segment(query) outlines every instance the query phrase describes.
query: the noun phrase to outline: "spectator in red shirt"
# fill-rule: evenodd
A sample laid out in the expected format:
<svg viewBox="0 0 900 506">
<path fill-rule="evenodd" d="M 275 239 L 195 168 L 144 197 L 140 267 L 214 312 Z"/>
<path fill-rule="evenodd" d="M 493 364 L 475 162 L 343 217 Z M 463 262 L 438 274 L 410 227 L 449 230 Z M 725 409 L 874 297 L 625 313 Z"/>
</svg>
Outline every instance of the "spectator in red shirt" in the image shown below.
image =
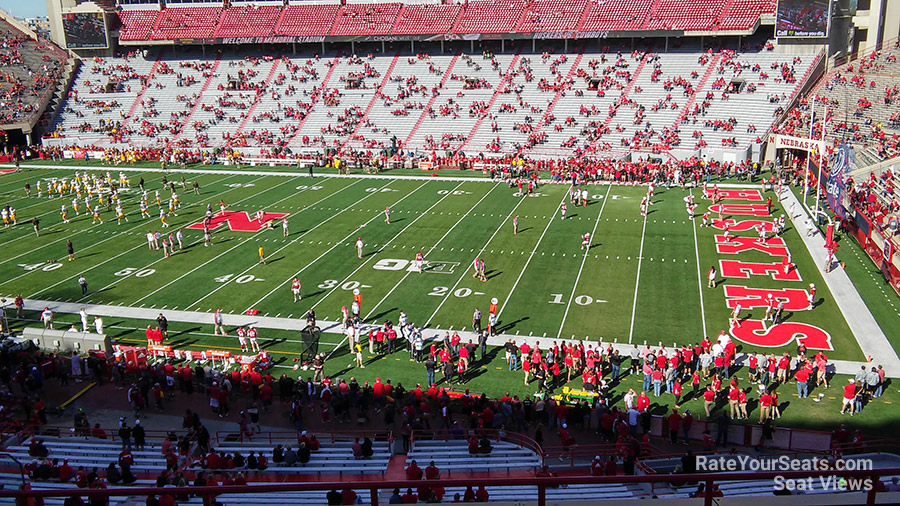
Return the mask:
<svg viewBox="0 0 900 506">
<path fill-rule="evenodd" d="M 411 488 L 407 488 L 407 493 L 402 496 L 402 502 L 405 504 L 416 504 L 418 501 L 418 495 L 413 493 L 413 491 Z"/>
<path fill-rule="evenodd" d="M 440 471 L 433 460 L 432 460 L 429 465 L 425 470 L 425 478 L 428 480 L 432 480 L 439 479 L 441 475 Z"/>
<path fill-rule="evenodd" d="M 349 488 L 344 488 L 341 493 L 341 505 L 351 505 L 355 504 L 357 497 L 356 492 Z"/>
<path fill-rule="evenodd" d="M 798 397 L 802 399 L 808 397 L 808 389 L 809 371 L 805 367 L 799 369 L 795 374 L 795 378 L 797 382 Z"/>
<path fill-rule="evenodd" d="M 673 409 L 671 414 L 668 416 L 668 420 L 669 434 L 671 444 L 676 445 L 678 438 L 678 432 L 681 426 L 682 421 L 682 417 L 678 414 L 677 409 Z"/>
<path fill-rule="evenodd" d="M 714 409 L 715 405 L 716 392 L 710 384 L 707 388 L 703 395 L 704 399 L 704 406 L 705 410 L 706 418 L 709 419 L 711 415 L 711 409 Z"/>
<path fill-rule="evenodd" d="M 856 395 L 857 383 L 852 377 L 844 388 L 844 392 L 842 402 L 842 407 L 840 413 L 843 415 L 849 406 L 850 415 L 853 416 L 855 411 L 854 400 Z"/>
<path fill-rule="evenodd" d="M 417 481 L 423 479 L 423 472 L 421 468 L 417 464 L 416 460 L 413 460 L 406 470 L 406 474 L 407 480 L 413 481 Z"/>
</svg>

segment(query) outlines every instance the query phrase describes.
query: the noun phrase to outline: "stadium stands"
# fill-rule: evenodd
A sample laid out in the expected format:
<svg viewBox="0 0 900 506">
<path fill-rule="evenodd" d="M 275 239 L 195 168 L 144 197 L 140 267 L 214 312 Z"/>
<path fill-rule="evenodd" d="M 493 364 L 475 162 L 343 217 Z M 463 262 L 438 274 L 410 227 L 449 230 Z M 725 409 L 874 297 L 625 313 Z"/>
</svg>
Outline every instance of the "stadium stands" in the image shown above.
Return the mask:
<svg viewBox="0 0 900 506">
<path fill-rule="evenodd" d="M 344 4 L 338 12 L 331 34 L 336 36 L 345 35 L 389 35 L 403 4 L 397 3 L 373 3 L 371 4 Z"/>
<path fill-rule="evenodd" d="M 14 124 L 24 122 L 36 116 L 40 111 L 62 75 L 66 56 L 59 48 L 48 43 L 34 40 L 18 30 L 4 20 L 0 20 L 0 76 L 4 84 L 0 87 L 0 124 Z"/>
<path fill-rule="evenodd" d="M 324 5 L 310 4 L 308 5 L 291 5 L 284 8 L 283 14 L 274 29 L 276 35 L 293 36 L 323 36 L 329 34 L 334 23 L 340 6 L 335 4 Z"/>
<path fill-rule="evenodd" d="M 129 6 L 119 14 L 122 26 L 119 40 L 130 43 L 146 40 L 171 40 L 182 38 L 264 37 L 274 35 L 302 37 L 375 35 L 466 34 L 548 33 L 581 31 L 680 30 L 687 32 L 738 31 L 748 33 L 762 16 L 775 13 L 775 0 L 703 0 L 687 3 L 671 0 L 511 0 L 498 1 L 473 0 L 451 4 L 383 2 L 345 4 L 332 3 L 289 5 L 236 5 L 223 8 L 208 6 L 170 7 L 162 11 L 139 6 Z"/>
<path fill-rule="evenodd" d="M 268 5 L 261 6 L 250 5 L 248 6 L 237 6 L 223 10 L 221 18 L 216 26 L 214 33 L 214 37 L 243 37 L 266 36 L 271 35 L 277 22 L 283 11 L 280 7 Z"/>
<path fill-rule="evenodd" d="M 403 5 L 403 6 L 390 33 L 397 34 L 424 34 L 447 33 L 451 31 L 454 22 L 459 14 L 461 7 L 456 5 L 413 4 Z"/>
<path fill-rule="evenodd" d="M 589 8 L 586 12 L 581 23 L 582 29 L 586 31 L 609 30 L 637 30 L 642 28 L 647 20 L 653 0 L 611 0 L 604 2 L 589 3 Z"/>
<path fill-rule="evenodd" d="M 587 0 L 538 0 L 528 4 L 524 9 L 515 30 L 521 32 L 533 32 L 577 30 L 588 4 Z"/>
<path fill-rule="evenodd" d="M 797 93 L 816 59 L 812 56 L 792 56 L 767 51 L 723 52 L 611 53 L 449 55 L 310 57 L 281 58 L 260 54 L 237 57 L 162 54 L 158 63 L 140 57 L 99 59 L 82 69 L 72 95 L 57 123 L 58 133 L 75 143 L 105 145 L 125 140 L 137 146 L 168 145 L 229 146 L 248 149 L 280 146 L 366 150 L 395 147 L 442 152 L 519 152 L 535 158 L 568 157 L 573 151 L 626 153 L 633 150 L 694 150 L 706 147 L 748 149 L 773 124 L 780 106 Z M 111 93 L 106 85 L 110 80 L 119 83 Z M 118 120 L 126 126 L 119 131 L 114 127 Z"/>
<path fill-rule="evenodd" d="M 181 38 L 208 38 L 212 36 L 222 14 L 222 7 L 193 6 L 191 7 L 170 7 L 161 12 L 157 18 L 151 33 L 152 40 L 167 40 Z"/>
<path fill-rule="evenodd" d="M 121 11 L 119 15 L 121 22 L 119 37 L 121 41 L 143 41 L 150 40 L 150 36 L 160 11 L 153 9 L 131 9 Z"/>
<path fill-rule="evenodd" d="M 896 106 L 900 101 L 900 89 L 895 78 L 900 72 L 900 65 L 897 61 L 900 45 L 896 43 L 880 51 L 867 52 L 859 58 L 831 72 L 791 110 L 774 131 L 781 133 L 803 136 L 809 136 L 812 108 L 816 109 L 816 118 L 825 118 L 827 124 L 825 139 L 835 146 L 844 139 L 855 147 L 858 167 L 868 165 L 900 155 L 900 115 Z M 814 128 L 814 138 L 821 138 L 821 124 L 818 120 Z M 784 106 L 791 101 L 782 101 Z"/>
</svg>

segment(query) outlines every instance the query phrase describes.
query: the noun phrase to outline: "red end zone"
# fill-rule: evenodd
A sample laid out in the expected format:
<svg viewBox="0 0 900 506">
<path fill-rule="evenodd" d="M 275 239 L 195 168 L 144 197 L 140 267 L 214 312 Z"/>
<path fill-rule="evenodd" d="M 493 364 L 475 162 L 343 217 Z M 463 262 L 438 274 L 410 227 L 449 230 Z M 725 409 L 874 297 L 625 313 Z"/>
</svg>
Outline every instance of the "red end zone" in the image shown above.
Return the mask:
<svg viewBox="0 0 900 506">
<path fill-rule="evenodd" d="M 217 213 L 210 218 L 210 223 L 209 227 L 212 231 L 218 228 L 223 224 L 227 224 L 229 229 L 233 231 L 256 232 L 262 230 L 267 222 L 280 219 L 286 217 L 290 213 L 264 213 L 261 220 L 255 218 L 251 219 L 249 212 L 237 211 L 226 211 L 223 213 Z M 204 229 L 205 219 L 186 227 L 189 229 Z"/>
</svg>

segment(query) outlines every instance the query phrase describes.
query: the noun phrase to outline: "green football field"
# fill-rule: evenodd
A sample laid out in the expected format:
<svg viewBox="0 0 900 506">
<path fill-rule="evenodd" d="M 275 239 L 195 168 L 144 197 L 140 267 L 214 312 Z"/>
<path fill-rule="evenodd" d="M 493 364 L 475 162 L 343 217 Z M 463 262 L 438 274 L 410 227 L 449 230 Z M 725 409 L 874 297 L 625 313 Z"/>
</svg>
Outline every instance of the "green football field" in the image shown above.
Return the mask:
<svg viewBox="0 0 900 506">
<path fill-rule="evenodd" d="M 590 185 L 588 206 L 568 206 L 567 220 L 560 219 L 560 204 L 568 200 L 566 183 L 541 185 L 533 196 L 522 197 L 504 183 L 481 180 L 256 176 L 207 173 L 187 174 L 200 183 L 201 195 L 179 189 L 183 206 L 163 230 L 158 219 L 139 218 L 137 180 L 143 175 L 151 196 L 150 215 L 159 216 L 152 193 L 161 187 L 161 173 L 129 173 L 132 191 L 122 193 L 129 222 L 118 225 L 112 213 L 103 212 L 104 224 L 92 225 L 89 216 L 74 217 L 69 198 L 25 197 L 23 183 L 72 176 L 72 170 L 30 170 L 0 176 L 2 202 L 17 208 L 19 225 L 0 231 L 0 294 L 21 294 L 27 298 L 163 309 L 239 313 L 255 307 L 263 315 L 299 319 L 312 306 L 320 319 L 337 321 L 342 306 L 350 306 L 354 288 L 363 294 L 362 315 L 367 321 L 395 320 L 402 309 L 412 322 L 434 329 L 468 329 L 475 307 L 486 313 L 492 297 L 498 300 L 501 333 L 651 344 L 693 343 L 727 328 L 729 312 L 720 279 L 718 288 L 706 288 L 706 271 L 718 262 L 713 229 L 699 227 L 699 217 L 709 204 L 695 188 L 698 220 L 689 221 L 683 200 L 689 191 L 657 188 L 647 219 L 640 217 L 639 208 L 646 186 Z M 821 302 L 811 311 L 788 312 L 787 321 L 812 323 L 830 333 L 834 349 L 829 357 L 858 361 L 864 357 L 790 222 L 784 238 L 805 284 L 815 282 Z M 234 231 L 223 224 L 215 229 L 212 247 L 203 247 L 202 230 L 185 228 L 202 220 L 209 202 L 216 211 L 222 199 L 231 211 L 286 213 L 291 226 L 285 239 L 279 221 L 274 230 Z M 147 231 L 172 232 L 182 227 L 186 248 L 169 258 L 147 248 Z M 785 288 L 785 283 L 764 275 L 736 282 L 758 288 Z M 474 280 L 471 266 L 476 256 L 485 260 L 487 281 Z M 289 284 L 295 276 L 303 283 L 303 300 L 293 304 Z M 742 252 L 742 261 L 779 262 L 763 252 Z M 423 273 L 413 272 L 412 260 L 421 251 L 428 262 Z M 58 208 L 64 203 L 70 208 L 70 224 L 62 224 Z M 73 241 L 77 260 L 66 262 L 66 239 Z M 89 282 L 89 293 L 83 297 L 76 281 L 82 273 Z M 33 215 L 40 218 L 42 234 L 36 238 L 29 223 Z M 354 243 L 359 236 L 365 243 L 363 258 L 358 260 Z M 587 253 L 579 246 L 584 233 L 591 233 L 591 246 Z M 258 263 L 258 246 L 265 247 L 267 265 Z M 762 308 L 741 315 L 762 320 Z M 384 206 L 391 207 L 391 224 L 384 223 Z M 519 234 L 513 235 L 513 217 L 519 217 Z M 225 345 L 210 337 L 203 346 Z M 162 191 L 164 206 L 170 192 Z"/>
<path fill-rule="evenodd" d="M 129 222 L 118 226 L 111 213 L 103 212 L 104 224 L 92 225 L 89 216 L 72 216 L 70 198 L 25 197 L 24 182 L 72 177 L 73 169 L 27 171 L 0 175 L 0 204 L 17 208 L 19 225 L 0 230 L 0 295 L 153 309 L 241 313 L 254 307 L 264 316 L 299 319 L 312 306 L 321 320 L 337 321 L 342 306 L 351 304 L 354 287 L 363 295 L 362 314 L 369 321 L 395 320 L 403 309 L 413 322 L 434 329 L 469 328 L 475 307 L 486 313 L 491 299 L 497 297 L 503 334 L 559 337 L 637 343 L 692 343 L 729 327 L 724 286 L 731 284 L 767 289 L 800 288 L 815 282 L 819 301 L 814 310 L 787 312 L 785 321 L 815 324 L 832 336 L 830 359 L 860 360 L 864 357 L 799 237 L 789 224 L 783 237 L 804 282 L 787 283 L 764 276 L 727 280 L 720 277 L 716 289 L 706 288 L 706 271 L 725 257 L 716 252 L 714 235 L 721 232 L 688 220 L 681 189 L 657 189 L 646 221 L 638 213 L 646 186 L 590 185 L 587 207 L 568 206 L 568 219 L 560 219 L 559 204 L 567 199 L 568 184 L 542 184 L 534 197 L 520 197 L 504 183 L 485 181 L 467 171 L 464 178 L 339 178 L 329 174 L 317 178 L 199 172 L 186 174 L 201 184 L 201 194 L 178 190 L 184 205 L 163 230 L 158 219 L 139 219 L 136 182 L 143 175 L 151 196 L 150 215 L 159 216 L 152 195 L 162 185 L 160 172 L 128 173 L 134 189 L 122 193 Z M 386 356 L 365 353 L 366 370 L 355 367 L 340 334 L 324 333 L 319 348 L 332 354 L 325 373 L 333 377 L 355 376 L 360 381 L 387 377 L 408 386 L 426 380 L 423 366 L 410 361 L 405 350 Z M 287 213 L 291 232 L 285 239 L 280 228 L 255 232 L 231 231 L 224 224 L 215 230 L 212 247 L 203 247 L 202 231 L 186 227 L 201 220 L 209 203 L 215 210 L 222 199 L 231 211 Z M 500 348 L 490 348 L 487 357 L 480 356 L 460 387 L 493 395 L 534 393 L 534 384 L 524 386 L 521 371 L 509 373 Z M 782 386 L 784 425 L 826 429 L 841 420 L 839 390 L 814 389 L 812 395 L 825 394 L 821 403 L 804 402 L 801 409 L 789 409 L 797 397 L 793 385 Z M 233 336 L 214 336 L 210 324 L 170 321 L 169 344 L 184 349 L 240 351 Z M 848 258 L 848 270 L 890 340 L 898 335 L 897 321 L 869 273 L 875 267 Z M 276 376 L 289 371 L 303 346 L 296 332 L 260 328 L 260 344 L 274 356 Z M 873 400 L 853 422 L 874 434 L 890 426 L 897 389 L 888 387 L 884 398 Z M 116 343 L 144 345 L 144 327 L 153 322 L 127 317 L 105 317 L 106 331 Z M 182 227 L 186 248 L 169 258 L 148 249 L 145 234 L 155 230 L 174 231 Z M 780 262 L 763 252 L 749 251 L 733 257 L 745 262 Z M 487 281 L 474 280 L 471 265 L 477 255 L 485 260 Z M 293 304 L 289 284 L 296 275 L 303 283 L 303 300 Z M 655 413 L 664 414 L 675 398 L 668 394 L 653 399 Z M 424 273 L 410 272 L 410 264 L 420 250 L 428 262 Z M 623 377 L 615 392 L 642 386 L 639 376 Z M 12 327 L 37 326 L 38 313 L 30 311 Z M 689 396 L 681 404 L 700 414 L 703 402 Z M 64 327 L 78 322 L 78 316 L 57 314 L 56 322 Z M 762 349 L 739 343 L 743 350 L 794 351 L 796 345 Z M 73 241 L 77 260 L 67 263 L 65 240 Z M 83 274 L 89 281 L 89 293 L 83 298 L 76 279 Z M 354 243 L 359 236 L 366 242 L 363 259 L 357 259 Z M 587 253 L 579 247 L 583 233 L 592 233 L 591 248 Z M 65 201 L 72 223 L 62 224 L 58 210 Z M 29 223 L 33 215 L 40 218 L 41 236 L 36 238 Z M 694 189 L 699 217 L 709 205 Z M 762 319 L 763 309 L 742 312 L 744 318 Z M 257 246 L 266 248 L 267 265 L 258 264 Z M 391 225 L 384 223 L 384 206 L 391 206 Z M 513 235 L 512 219 L 519 216 L 519 234 Z M 834 376 L 832 384 L 841 386 L 845 376 Z"/>
</svg>

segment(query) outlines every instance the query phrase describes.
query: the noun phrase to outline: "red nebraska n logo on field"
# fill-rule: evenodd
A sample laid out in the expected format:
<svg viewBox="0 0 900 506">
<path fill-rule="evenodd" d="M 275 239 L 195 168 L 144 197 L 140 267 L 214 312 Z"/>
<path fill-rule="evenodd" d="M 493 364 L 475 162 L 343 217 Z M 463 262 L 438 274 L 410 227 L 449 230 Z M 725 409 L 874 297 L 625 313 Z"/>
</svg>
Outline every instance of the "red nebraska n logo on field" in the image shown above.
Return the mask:
<svg viewBox="0 0 900 506">
<path fill-rule="evenodd" d="M 256 232 L 262 230 L 267 222 L 287 217 L 289 213 L 264 213 L 262 220 L 255 219 L 251 219 L 250 213 L 241 211 L 224 211 L 226 212 L 216 214 L 210 218 L 210 222 L 209 229 L 214 230 L 223 224 L 227 224 L 229 229 L 233 231 L 252 232 Z M 204 220 L 190 225 L 186 228 L 193 229 L 204 229 Z"/>
</svg>

